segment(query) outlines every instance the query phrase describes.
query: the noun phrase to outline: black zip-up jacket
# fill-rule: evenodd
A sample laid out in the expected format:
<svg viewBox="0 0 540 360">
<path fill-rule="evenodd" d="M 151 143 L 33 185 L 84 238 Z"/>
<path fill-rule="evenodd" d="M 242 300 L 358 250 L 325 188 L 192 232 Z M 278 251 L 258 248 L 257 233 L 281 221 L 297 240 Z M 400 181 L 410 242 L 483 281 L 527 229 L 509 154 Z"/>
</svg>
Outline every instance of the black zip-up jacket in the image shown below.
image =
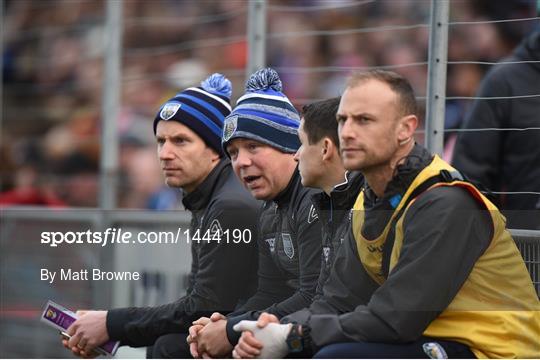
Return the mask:
<svg viewBox="0 0 540 360">
<path fill-rule="evenodd" d="M 493 128 L 504 129 L 518 129 L 535 128 L 522 131 L 511 130 L 507 131 L 498 131 L 490 130 L 459 133 L 454 151 L 453 165 L 473 181 L 479 182 L 490 190 L 498 192 L 528 192 L 530 193 L 496 195 L 495 204 L 507 218 L 509 228 L 517 228 L 540 229 L 540 195 L 531 194 L 530 192 L 540 192 L 540 102 L 540 29 L 526 38 L 516 49 L 511 57 L 503 61 L 537 61 L 536 63 L 500 64 L 493 67 L 483 80 L 477 97 L 518 97 L 506 99 L 477 99 L 463 125 L 465 129 Z"/>
<path fill-rule="evenodd" d="M 317 193 L 312 196 L 312 202 L 319 217 L 322 229 L 322 241 L 321 270 L 318 282 L 316 294 L 318 296 L 322 295 L 323 286 L 328 278 L 337 252 L 349 230 L 351 221 L 351 211 L 357 197 L 364 183 L 364 176 L 359 172 L 347 172 L 345 176 L 345 182 L 336 185 L 329 195 L 324 192 Z"/>
<path fill-rule="evenodd" d="M 257 291 L 242 307 L 228 318 L 227 325 L 227 335 L 231 344 L 236 344 L 241 334 L 236 332 L 231 328 L 238 322 L 245 319 L 256 320 L 261 310 L 274 314 L 279 318 L 308 306 L 312 301 L 315 294 L 318 279 L 320 272 L 320 260 L 322 243 L 320 222 L 311 201 L 311 196 L 317 191 L 302 186 L 298 169 L 296 169 L 286 189 L 272 201 L 265 202 L 261 214 L 259 228 L 259 283 Z"/>
<path fill-rule="evenodd" d="M 235 175 L 228 159 L 222 159 L 197 189 L 184 197 L 183 202 L 185 206 L 192 214 L 190 233 L 194 234 L 199 229 L 201 240 L 206 230 L 213 234 L 220 230 L 222 241 L 191 241 L 192 263 L 187 292 L 185 296 L 172 303 L 153 307 L 135 307 L 114 309 L 107 312 L 107 329 L 111 339 L 120 340 L 123 345 L 138 346 L 147 346 L 153 344 L 158 337 L 165 334 L 187 332 L 191 322 L 202 316 L 208 316 L 215 311 L 226 313 L 233 310 L 253 294 L 257 285 L 257 216 L 261 203 L 253 198 L 242 186 Z M 250 229 L 253 239 L 247 244 L 243 242 L 236 244 L 226 242 L 226 238 L 222 233 L 228 229 L 231 233 L 235 229 Z"/>
<path fill-rule="evenodd" d="M 466 190 L 455 187 L 440 187 L 422 193 L 410 207 L 403 219 L 404 236 L 400 259 L 383 285 L 379 285 L 369 276 L 359 258 L 356 242 L 351 228 L 338 252 L 330 276 L 323 288 L 323 295 L 315 300 L 310 307 L 283 318 L 281 323 L 298 323 L 306 327 L 307 336 L 303 343 L 308 347 L 302 355 L 306 357 L 326 345 L 342 342 L 378 342 L 399 343 L 417 340 L 426 328 L 451 302 L 468 276 L 477 259 L 481 256 L 490 243 L 492 224 L 488 215 Z M 419 172 L 431 162 L 432 157 L 423 147 L 416 145 L 404 164 L 399 166 L 396 174 L 388 185 L 382 198 L 377 198 L 366 183 L 365 198 L 365 219 L 361 231 L 366 238 L 376 238 L 382 233 L 394 210 L 390 200 L 398 194 L 404 194 Z M 405 309 L 419 309 L 414 311 Z"/>
</svg>

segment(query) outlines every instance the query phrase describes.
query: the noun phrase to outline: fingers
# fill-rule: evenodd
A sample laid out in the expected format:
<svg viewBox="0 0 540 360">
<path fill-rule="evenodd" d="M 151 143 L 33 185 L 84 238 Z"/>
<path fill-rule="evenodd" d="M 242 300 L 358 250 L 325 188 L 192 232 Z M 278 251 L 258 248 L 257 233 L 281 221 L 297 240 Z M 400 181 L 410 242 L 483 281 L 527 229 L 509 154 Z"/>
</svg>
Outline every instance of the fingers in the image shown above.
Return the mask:
<svg viewBox="0 0 540 360">
<path fill-rule="evenodd" d="M 74 347 L 70 346 L 69 344 L 69 340 L 64 338 L 63 340 L 62 338 L 62 345 L 67 349 L 71 351 L 75 356 L 80 357 L 80 348 L 79 350 L 76 346 Z"/>
<path fill-rule="evenodd" d="M 212 321 L 207 317 L 202 317 L 192 323 L 194 325 L 201 325 L 203 326 L 207 324 Z"/>
<path fill-rule="evenodd" d="M 241 340 L 244 343 L 248 346 L 255 349 L 255 350 L 259 350 L 263 348 L 263 343 L 256 339 L 254 335 L 250 332 L 246 331 L 242 333 Z"/>
<path fill-rule="evenodd" d="M 238 332 L 245 331 L 255 331 L 257 328 L 257 321 L 243 320 L 238 323 L 234 325 L 233 329 Z"/>
<path fill-rule="evenodd" d="M 81 338 L 79 342 L 76 345 L 77 348 L 81 350 L 84 350 L 86 346 L 87 342 L 87 340 L 83 338 Z"/>
<path fill-rule="evenodd" d="M 260 328 L 264 328 L 267 324 L 272 323 L 279 323 L 279 320 L 275 315 L 267 313 L 262 313 L 259 317 L 259 318 L 257 322 L 257 326 Z"/>
<path fill-rule="evenodd" d="M 200 357 L 198 350 L 198 344 L 196 342 L 192 342 L 189 344 L 190 350 L 190 352 L 193 358 L 197 359 L 201 358 Z"/>
<path fill-rule="evenodd" d="M 72 336 L 74 335 L 77 329 L 78 323 L 77 325 L 77 321 L 76 321 L 72 324 L 71 324 L 65 332 L 69 335 Z"/>
<path fill-rule="evenodd" d="M 208 353 L 204 352 L 202 355 L 202 358 L 205 359 L 212 359 L 212 358 Z"/>
<path fill-rule="evenodd" d="M 223 319 L 223 320 L 227 318 L 225 316 L 218 312 L 214 312 L 210 317 L 211 321 L 215 322 Z"/>
<path fill-rule="evenodd" d="M 94 351 L 93 352 L 93 348 L 88 349 L 88 340 L 83 337 L 80 333 L 76 333 L 75 327 L 71 327 L 65 332 L 71 331 L 72 335 L 70 338 L 62 337 L 62 345 L 67 349 L 72 351 L 73 355 L 83 358 L 94 358 L 100 355 Z"/>
<path fill-rule="evenodd" d="M 67 349 L 71 351 L 72 351 L 73 354 L 78 357 L 80 356 L 80 349 L 75 346 L 75 347 L 69 345 L 69 340 L 65 339 L 62 339 L 62 345 Z"/>
<path fill-rule="evenodd" d="M 246 351 L 244 347 L 240 345 L 240 343 L 234 348 L 233 353 L 233 357 L 238 359 L 243 358 L 253 358 L 258 355 L 255 355 L 252 353 Z"/>
<path fill-rule="evenodd" d="M 68 348 L 72 351 L 73 355 L 74 355 L 78 357 L 82 357 L 81 352 L 81 351 L 78 347 L 74 346 L 75 347 L 70 347 Z"/>
<path fill-rule="evenodd" d="M 77 344 L 80 342 L 81 338 L 81 334 L 79 333 L 75 333 L 75 331 L 73 329 L 70 334 L 71 336 L 71 337 L 68 341 L 68 347 L 71 349 L 77 349 L 78 351 Z M 71 328 L 72 327 L 68 328 L 68 332 L 69 332 Z"/>
<path fill-rule="evenodd" d="M 189 343 L 193 341 L 196 341 L 198 333 L 204 326 L 202 325 L 194 325 L 189 328 L 189 334 L 188 339 L 192 340 L 190 341 L 187 342 Z"/>
<path fill-rule="evenodd" d="M 247 332 L 243 332 L 242 336 L 239 342 L 236 347 L 238 354 L 243 357 L 247 357 L 252 358 L 260 355 L 262 347 L 262 344 L 256 340 L 252 333 L 245 331 Z"/>
<path fill-rule="evenodd" d="M 86 314 L 89 310 L 77 310 L 76 313 L 77 317 L 80 317 Z"/>
<path fill-rule="evenodd" d="M 262 348 L 262 345 L 256 341 L 251 333 L 246 331 L 247 332 L 243 332 L 242 336 L 240 339 L 233 352 L 233 357 L 240 358 L 253 358 L 260 355 L 260 348 Z M 255 340 L 255 342 L 252 341 Z"/>
<path fill-rule="evenodd" d="M 73 355 L 78 357 L 82 357 L 82 356 L 79 349 L 75 348 L 70 349 L 72 350 Z"/>
</svg>

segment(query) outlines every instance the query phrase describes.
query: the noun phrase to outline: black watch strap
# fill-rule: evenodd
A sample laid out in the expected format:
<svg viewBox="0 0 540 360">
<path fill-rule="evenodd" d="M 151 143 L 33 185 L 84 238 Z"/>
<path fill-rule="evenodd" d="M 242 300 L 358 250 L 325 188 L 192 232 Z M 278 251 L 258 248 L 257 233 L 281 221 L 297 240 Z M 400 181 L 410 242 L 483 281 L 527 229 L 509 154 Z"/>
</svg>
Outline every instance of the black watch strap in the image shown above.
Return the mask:
<svg viewBox="0 0 540 360">
<path fill-rule="evenodd" d="M 313 351 L 312 346 L 311 329 L 309 325 L 302 325 L 302 336 L 303 350 L 312 351 Z"/>
<path fill-rule="evenodd" d="M 293 353 L 297 353 L 302 351 L 304 347 L 303 342 L 303 336 L 300 335 L 299 332 L 300 325 L 296 324 L 292 324 L 291 330 L 290 331 L 286 339 L 286 341 L 288 348 L 289 352 Z"/>
</svg>

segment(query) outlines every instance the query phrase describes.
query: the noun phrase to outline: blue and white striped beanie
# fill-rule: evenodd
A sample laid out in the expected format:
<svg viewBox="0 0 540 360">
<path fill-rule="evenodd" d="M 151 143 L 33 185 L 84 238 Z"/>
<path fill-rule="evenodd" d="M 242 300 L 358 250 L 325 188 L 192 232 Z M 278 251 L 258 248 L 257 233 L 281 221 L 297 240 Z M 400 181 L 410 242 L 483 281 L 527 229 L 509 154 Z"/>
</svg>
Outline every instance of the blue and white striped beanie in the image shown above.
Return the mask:
<svg viewBox="0 0 540 360">
<path fill-rule="evenodd" d="M 209 147 L 213 148 L 221 157 L 223 154 L 221 143 L 221 138 L 224 118 L 231 113 L 230 99 L 232 92 L 231 82 L 221 74 L 215 73 L 202 82 L 200 87 L 191 87 L 177 94 L 161 106 L 154 120 L 153 126 L 154 134 L 156 133 L 157 123 L 162 120 L 167 121 L 176 121 L 181 123 L 188 127 L 202 138 Z"/>
<path fill-rule="evenodd" d="M 252 74 L 246 83 L 246 92 L 237 102 L 236 106 L 230 115 L 225 118 L 222 141 L 224 153 L 228 155 L 226 148 L 231 140 L 237 138 L 248 138 L 271 146 L 285 153 L 295 153 L 300 146 L 298 135 L 298 129 L 300 121 L 300 117 L 296 109 L 282 92 L 282 83 L 276 71 L 270 68 L 264 68 Z"/>
</svg>

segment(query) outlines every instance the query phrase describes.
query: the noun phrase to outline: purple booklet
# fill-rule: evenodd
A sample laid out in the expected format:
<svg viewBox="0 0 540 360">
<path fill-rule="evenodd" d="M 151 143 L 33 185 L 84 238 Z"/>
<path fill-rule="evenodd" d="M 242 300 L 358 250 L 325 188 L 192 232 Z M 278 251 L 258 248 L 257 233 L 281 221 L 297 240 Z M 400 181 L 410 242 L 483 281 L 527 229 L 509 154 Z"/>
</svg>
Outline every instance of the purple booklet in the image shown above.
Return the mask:
<svg viewBox="0 0 540 360">
<path fill-rule="evenodd" d="M 42 321 L 59 330 L 64 335 L 68 335 L 64 333 L 69 327 L 73 323 L 78 319 L 75 313 L 49 300 L 45 306 L 41 318 Z M 98 353 L 102 353 L 102 355 L 108 355 L 113 356 L 116 352 L 119 346 L 120 341 L 113 341 L 111 340 L 96 349 Z"/>
</svg>

